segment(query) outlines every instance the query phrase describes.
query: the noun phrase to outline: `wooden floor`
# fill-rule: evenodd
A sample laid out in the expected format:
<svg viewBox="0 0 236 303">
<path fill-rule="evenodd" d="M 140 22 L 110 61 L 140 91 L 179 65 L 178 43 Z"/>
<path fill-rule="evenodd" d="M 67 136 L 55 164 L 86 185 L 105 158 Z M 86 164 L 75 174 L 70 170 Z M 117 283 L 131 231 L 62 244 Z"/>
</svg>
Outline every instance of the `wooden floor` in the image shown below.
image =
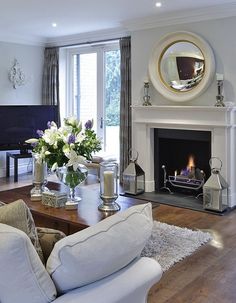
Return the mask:
<svg viewBox="0 0 236 303">
<path fill-rule="evenodd" d="M 188 228 L 208 231 L 213 235 L 213 240 L 209 243 L 201 247 L 195 253 L 178 263 L 166 272 L 158 284 L 152 287 L 148 299 L 148 303 L 230 303 L 236 303 L 236 209 L 225 216 L 220 216 L 184 209 L 162 205 L 160 207 L 154 208 L 153 213 L 154 219 L 162 222 Z M 31 183 L 31 174 L 19 175 L 19 181 L 15 184 L 12 177 L 6 181 L 5 177 L 0 179 L 0 190 L 10 189 L 19 186 L 27 185 Z"/>
</svg>

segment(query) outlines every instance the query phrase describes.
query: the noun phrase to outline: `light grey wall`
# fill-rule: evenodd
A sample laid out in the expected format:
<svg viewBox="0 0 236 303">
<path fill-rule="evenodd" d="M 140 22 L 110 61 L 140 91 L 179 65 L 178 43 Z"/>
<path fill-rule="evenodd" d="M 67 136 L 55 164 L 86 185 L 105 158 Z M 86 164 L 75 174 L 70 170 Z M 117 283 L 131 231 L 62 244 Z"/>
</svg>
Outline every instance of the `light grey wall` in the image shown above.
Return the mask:
<svg viewBox="0 0 236 303">
<path fill-rule="evenodd" d="M 1 42 L 0 43 L 0 105 L 18 105 L 37 104 L 41 104 L 42 77 L 44 52 L 44 47 Z M 8 73 L 12 66 L 15 58 L 19 62 L 20 66 L 26 77 L 26 84 L 15 89 L 13 88 L 11 83 L 8 78 Z M 31 169 L 30 162 L 31 161 L 23 159 L 19 161 L 19 173 L 25 172 Z M 0 154 L 0 177 L 5 176 L 5 156 L 6 152 L 2 151 Z M 11 158 L 11 176 L 13 173 L 13 161 Z"/>
<path fill-rule="evenodd" d="M 44 47 L 36 46 L 25 45 L 10 43 L 0 42 L 0 105 L 4 105 L 9 104 L 13 105 L 34 104 L 41 104 L 42 73 L 43 67 L 43 59 Z M 15 58 L 19 62 L 20 66 L 26 77 L 26 83 L 24 86 L 20 86 L 15 89 L 13 88 L 11 83 L 8 78 L 8 74 L 13 64 Z"/>
<path fill-rule="evenodd" d="M 143 81 L 147 74 L 148 61 L 154 46 L 163 36 L 176 31 L 188 31 L 198 34 L 208 42 L 212 48 L 215 56 L 216 66 L 216 73 L 224 74 L 224 101 L 235 102 L 236 90 L 236 62 L 235 58 L 236 52 L 236 36 L 235 32 L 236 24 L 236 17 L 198 22 L 179 25 L 160 27 L 151 29 L 135 31 L 131 34 L 132 44 L 132 104 L 142 104 L 143 88 Z M 216 80 L 215 82 L 214 80 L 207 90 L 201 95 L 195 99 L 184 103 L 174 102 L 166 99 L 156 91 L 154 87 L 150 86 L 150 92 L 152 104 L 161 105 L 214 105 L 216 100 L 217 90 Z"/>
</svg>

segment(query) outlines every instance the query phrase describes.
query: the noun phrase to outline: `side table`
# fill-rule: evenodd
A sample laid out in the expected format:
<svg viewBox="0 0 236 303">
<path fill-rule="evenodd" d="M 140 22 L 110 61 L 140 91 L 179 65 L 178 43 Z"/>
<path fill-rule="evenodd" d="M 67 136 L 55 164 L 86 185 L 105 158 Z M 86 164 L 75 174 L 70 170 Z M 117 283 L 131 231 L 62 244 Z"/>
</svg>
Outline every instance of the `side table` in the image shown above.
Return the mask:
<svg viewBox="0 0 236 303">
<path fill-rule="evenodd" d="M 14 160 L 14 182 L 17 182 L 18 180 L 18 159 L 32 158 L 32 154 L 30 153 L 23 154 L 19 153 L 14 153 L 6 152 L 6 177 L 9 177 L 10 175 L 10 158 L 13 158 Z"/>
</svg>

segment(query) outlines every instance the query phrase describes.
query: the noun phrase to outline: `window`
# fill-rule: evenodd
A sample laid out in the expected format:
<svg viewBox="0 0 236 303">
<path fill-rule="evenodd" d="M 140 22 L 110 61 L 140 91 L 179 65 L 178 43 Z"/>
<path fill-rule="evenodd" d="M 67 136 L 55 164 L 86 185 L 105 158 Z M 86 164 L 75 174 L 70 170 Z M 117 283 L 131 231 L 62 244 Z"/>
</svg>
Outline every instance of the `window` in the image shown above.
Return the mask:
<svg viewBox="0 0 236 303">
<path fill-rule="evenodd" d="M 81 120 L 83 124 L 89 119 L 93 119 L 94 123 L 94 128 L 98 136 L 102 139 L 103 150 L 106 154 L 113 155 L 119 160 L 119 132 L 120 110 L 120 57 L 119 42 L 112 43 L 71 48 L 66 50 L 66 64 L 64 70 L 67 70 L 65 83 L 67 83 L 65 90 L 66 101 L 64 105 L 65 109 L 65 116 L 75 115 Z"/>
</svg>

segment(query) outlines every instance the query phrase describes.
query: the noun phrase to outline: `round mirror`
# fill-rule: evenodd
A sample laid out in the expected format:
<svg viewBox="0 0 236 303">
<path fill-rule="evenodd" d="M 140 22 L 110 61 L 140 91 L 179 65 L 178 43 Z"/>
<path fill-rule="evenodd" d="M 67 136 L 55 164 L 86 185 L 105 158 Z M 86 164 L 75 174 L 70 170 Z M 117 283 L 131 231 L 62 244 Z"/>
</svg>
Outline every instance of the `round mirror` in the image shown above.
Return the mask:
<svg viewBox="0 0 236 303">
<path fill-rule="evenodd" d="M 178 33 L 173 33 L 165 37 L 156 45 L 149 62 L 149 70 L 150 78 L 155 88 L 165 97 L 174 101 L 184 102 L 194 98 L 201 94 L 209 85 L 214 75 L 215 65 L 213 53 L 209 45 L 200 37 L 194 34 L 186 32 L 176 32 Z"/>
</svg>

